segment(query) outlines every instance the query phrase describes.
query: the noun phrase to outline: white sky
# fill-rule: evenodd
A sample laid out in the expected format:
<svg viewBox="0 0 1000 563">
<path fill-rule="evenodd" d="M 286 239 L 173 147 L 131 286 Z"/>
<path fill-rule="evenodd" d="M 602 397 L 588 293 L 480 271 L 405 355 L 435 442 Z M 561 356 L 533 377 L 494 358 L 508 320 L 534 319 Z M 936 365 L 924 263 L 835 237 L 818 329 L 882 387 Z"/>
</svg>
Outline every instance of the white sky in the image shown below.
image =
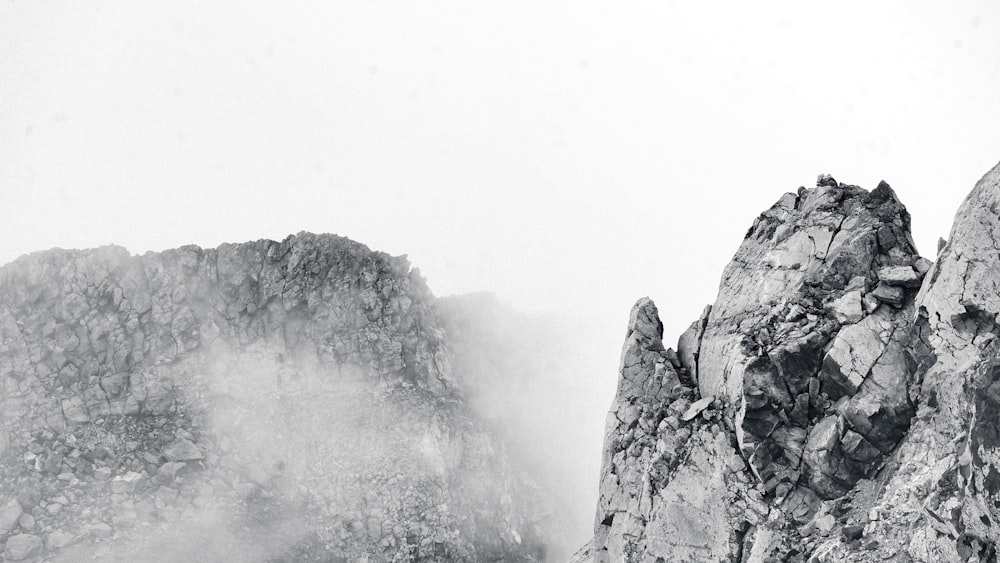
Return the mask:
<svg viewBox="0 0 1000 563">
<path fill-rule="evenodd" d="M 335 232 L 392 253 L 408 253 L 439 295 L 487 288 L 528 310 L 608 304 L 620 326 L 634 298 L 648 293 L 688 322 L 713 297 L 719 274 L 754 217 L 780 196 L 824 172 L 871 189 L 884 177 L 913 211 L 918 245 L 928 254 L 948 228 L 955 209 L 974 181 L 1000 158 L 1000 6 L 996 3 L 840 3 L 815 10 L 800 3 L 559 3 L 380 2 L 293 4 L 282 2 L 5 2 L 0 7 L 0 185 L 4 202 L 0 223 L 0 263 L 40 248 L 121 244 L 134 251 L 282 236 L 302 230 Z"/>
<path fill-rule="evenodd" d="M 616 365 L 629 308 L 638 296 L 651 295 L 662 311 L 669 343 L 714 299 L 720 274 L 756 215 L 822 171 L 871 190 L 881 178 L 889 182 L 912 212 L 917 245 L 930 258 L 965 193 L 1000 157 L 1000 3 L 994 2 L 579 2 L 126 2 L 1 0 L 0 28 L 0 264 L 36 249 L 122 244 L 134 252 L 285 236 L 303 230 L 338 233 L 393 254 L 408 254 L 438 295 L 489 289 L 523 310 L 573 315 L 594 359 L 594 370 L 579 377 L 593 382 L 596 441 L 614 388 Z"/>
</svg>

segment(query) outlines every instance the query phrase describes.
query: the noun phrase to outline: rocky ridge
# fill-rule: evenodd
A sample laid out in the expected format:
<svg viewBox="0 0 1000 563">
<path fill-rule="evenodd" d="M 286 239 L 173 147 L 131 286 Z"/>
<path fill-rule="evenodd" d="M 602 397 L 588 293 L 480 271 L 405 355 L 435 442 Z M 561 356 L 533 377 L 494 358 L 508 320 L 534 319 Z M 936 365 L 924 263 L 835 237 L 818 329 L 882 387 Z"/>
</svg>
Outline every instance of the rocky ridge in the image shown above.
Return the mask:
<svg viewBox="0 0 1000 563">
<path fill-rule="evenodd" d="M 545 556 L 537 491 L 507 460 L 503 446 L 465 406 L 452 371 L 447 339 L 436 318 L 430 290 L 404 257 L 392 257 L 341 237 L 303 233 L 280 242 L 266 240 L 204 249 L 192 246 L 134 257 L 116 246 L 82 251 L 53 250 L 25 256 L 0 269 L 0 544 L 6 561 L 70 561 L 95 558 L 108 561 L 397 561 L 426 560 L 533 561 Z"/>
<path fill-rule="evenodd" d="M 616 396 L 608 416 L 594 537 L 572 561 L 996 561 L 1000 481 L 996 418 L 1000 394 L 996 315 L 1000 310 L 1000 217 L 1000 165 L 984 176 L 959 210 L 951 237 L 933 264 L 917 255 L 909 231 L 911 218 L 885 182 L 870 192 L 821 175 L 816 187 L 787 194 L 756 220 L 723 276 L 717 300 L 679 339 L 676 352 L 665 347 L 657 309 L 647 298 L 639 301 L 631 312 Z"/>
</svg>

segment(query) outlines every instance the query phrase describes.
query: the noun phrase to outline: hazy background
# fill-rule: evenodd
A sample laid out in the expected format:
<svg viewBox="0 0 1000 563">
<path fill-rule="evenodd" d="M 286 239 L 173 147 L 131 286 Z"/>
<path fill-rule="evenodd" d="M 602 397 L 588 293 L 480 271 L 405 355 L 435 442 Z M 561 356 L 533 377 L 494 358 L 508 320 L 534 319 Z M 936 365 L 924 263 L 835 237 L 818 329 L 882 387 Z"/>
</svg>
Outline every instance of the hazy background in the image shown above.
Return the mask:
<svg viewBox="0 0 1000 563">
<path fill-rule="evenodd" d="M 3 0 L 0 11 L 0 264 L 35 249 L 122 244 L 133 252 L 284 236 L 302 230 L 338 233 L 392 254 L 408 254 L 438 296 L 488 289 L 526 314 L 554 318 L 573 329 L 573 376 L 580 384 L 550 400 L 572 414 L 589 441 L 565 445 L 594 461 L 564 468 L 590 479 L 594 489 L 578 493 L 594 502 L 604 416 L 614 391 L 618 356 L 630 306 L 641 295 L 655 298 L 671 342 L 715 295 L 719 275 L 754 218 L 786 191 L 812 184 L 819 172 L 871 189 L 885 178 L 913 213 L 917 246 L 931 258 L 964 194 L 1000 157 L 1000 3 L 846 2 L 821 6 L 799 2 L 598 3 L 480 2 L 33 2 Z"/>
</svg>

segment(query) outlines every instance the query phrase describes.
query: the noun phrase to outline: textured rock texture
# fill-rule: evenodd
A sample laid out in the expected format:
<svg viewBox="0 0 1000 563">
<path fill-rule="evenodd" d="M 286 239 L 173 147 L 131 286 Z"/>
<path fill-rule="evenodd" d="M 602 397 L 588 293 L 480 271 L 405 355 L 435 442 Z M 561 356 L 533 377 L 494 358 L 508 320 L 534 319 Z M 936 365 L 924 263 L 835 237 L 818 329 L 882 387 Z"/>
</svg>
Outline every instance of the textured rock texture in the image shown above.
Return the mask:
<svg viewBox="0 0 1000 563">
<path fill-rule="evenodd" d="M 142 561 L 396 561 L 427 560 L 530 561 L 544 557 L 537 491 L 508 463 L 502 443 L 481 427 L 458 393 L 445 336 L 434 314 L 432 294 L 404 257 L 390 257 L 338 236 L 301 234 L 280 242 L 262 241 L 203 249 L 193 246 L 135 257 L 116 247 L 79 251 L 54 250 L 28 255 L 0 269 L 0 533 L 6 559 Z"/>
<path fill-rule="evenodd" d="M 909 232 L 910 216 L 885 182 L 870 192 L 821 175 L 816 187 L 787 194 L 756 220 L 723 276 L 717 300 L 679 339 L 677 353 L 664 348 L 657 310 L 647 298 L 639 301 L 631 314 L 617 393 L 608 418 L 594 539 L 574 556 L 574 561 L 995 561 L 1000 529 L 1000 362 L 996 316 L 1000 309 L 1000 164 L 979 182 L 959 211 L 950 240 L 933 263 L 917 255 Z"/>
</svg>

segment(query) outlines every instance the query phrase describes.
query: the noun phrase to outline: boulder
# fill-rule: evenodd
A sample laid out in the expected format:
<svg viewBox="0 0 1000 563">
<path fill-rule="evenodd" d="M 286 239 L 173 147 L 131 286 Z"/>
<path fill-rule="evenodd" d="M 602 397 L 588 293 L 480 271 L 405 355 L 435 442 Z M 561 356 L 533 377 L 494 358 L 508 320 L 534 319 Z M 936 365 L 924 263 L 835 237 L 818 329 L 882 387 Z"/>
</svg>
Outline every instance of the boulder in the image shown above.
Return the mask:
<svg viewBox="0 0 1000 563">
<path fill-rule="evenodd" d="M 79 533 L 83 536 L 101 539 L 102 538 L 106 538 L 112 535 L 113 531 L 112 527 L 106 523 L 102 522 L 95 522 L 82 526 Z"/>
<path fill-rule="evenodd" d="M 43 543 L 40 537 L 29 534 L 19 534 L 8 538 L 5 544 L 4 553 L 5 558 L 12 561 L 22 561 L 36 556 L 40 554 L 42 550 Z"/>
<path fill-rule="evenodd" d="M 169 460 L 173 462 L 186 461 L 194 461 L 203 459 L 204 455 L 196 445 L 186 438 L 179 438 L 166 447 L 163 451 L 164 456 Z"/>
<path fill-rule="evenodd" d="M 905 292 L 902 288 L 897 286 L 888 284 L 884 282 L 880 282 L 872 293 L 873 296 L 880 301 L 899 308 L 902 305 Z"/>
<path fill-rule="evenodd" d="M 860 290 L 855 290 L 846 293 L 842 296 L 832 301 L 828 306 L 829 310 L 839 324 L 854 324 L 861 320 L 865 314 L 863 306 L 862 293 Z"/>
<path fill-rule="evenodd" d="M 922 277 L 912 266 L 890 266 L 879 269 L 877 276 L 880 281 L 888 285 L 908 287 L 919 287 L 921 283 Z"/>
<path fill-rule="evenodd" d="M 73 534 L 57 529 L 51 532 L 46 536 L 45 543 L 45 548 L 50 551 L 53 551 L 61 549 L 73 543 L 75 537 Z"/>
<path fill-rule="evenodd" d="M 0 506 L 0 535 L 8 533 L 16 529 L 19 524 L 19 520 L 23 513 L 20 503 L 14 498 L 10 498 Z"/>
<path fill-rule="evenodd" d="M 160 466 L 152 478 L 153 483 L 160 485 L 168 485 L 174 480 L 178 472 L 186 466 L 186 463 L 182 462 L 167 462 Z"/>
<path fill-rule="evenodd" d="M 711 397 L 704 397 L 696 401 L 685 411 L 680 419 L 686 422 L 691 420 L 700 414 L 707 408 L 711 406 L 715 398 L 710 396 Z"/>
</svg>

